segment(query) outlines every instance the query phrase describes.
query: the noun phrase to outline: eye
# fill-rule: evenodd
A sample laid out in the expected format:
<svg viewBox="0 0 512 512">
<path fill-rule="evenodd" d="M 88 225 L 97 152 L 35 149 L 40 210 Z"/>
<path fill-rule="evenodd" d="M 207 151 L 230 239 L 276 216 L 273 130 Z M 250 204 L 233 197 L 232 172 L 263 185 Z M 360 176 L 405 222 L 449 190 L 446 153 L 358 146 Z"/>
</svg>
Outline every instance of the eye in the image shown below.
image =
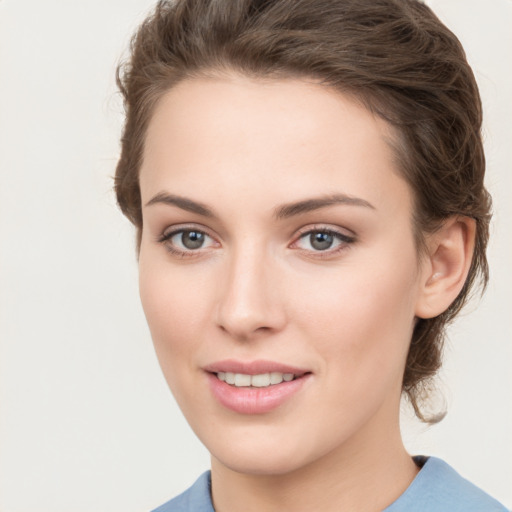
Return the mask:
<svg viewBox="0 0 512 512">
<path fill-rule="evenodd" d="M 341 250 L 349 244 L 355 241 L 355 238 L 330 229 L 316 229 L 314 230 L 310 230 L 302 234 L 295 244 L 299 249 L 317 252 L 336 252 L 336 250 Z"/>
<path fill-rule="evenodd" d="M 215 245 L 216 244 L 215 240 L 203 231 L 196 229 L 177 229 L 164 234 L 159 240 L 159 242 L 163 243 L 169 251 L 176 254 L 186 256 L 188 253 L 197 252 L 202 249 L 206 249 Z"/>
<path fill-rule="evenodd" d="M 185 230 L 175 234 L 169 239 L 172 244 L 182 249 L 193 250 L 201 248 L 205 243 L 209 237 L 204 233 L 199 231 L 191 230 Z"/>
</svg>

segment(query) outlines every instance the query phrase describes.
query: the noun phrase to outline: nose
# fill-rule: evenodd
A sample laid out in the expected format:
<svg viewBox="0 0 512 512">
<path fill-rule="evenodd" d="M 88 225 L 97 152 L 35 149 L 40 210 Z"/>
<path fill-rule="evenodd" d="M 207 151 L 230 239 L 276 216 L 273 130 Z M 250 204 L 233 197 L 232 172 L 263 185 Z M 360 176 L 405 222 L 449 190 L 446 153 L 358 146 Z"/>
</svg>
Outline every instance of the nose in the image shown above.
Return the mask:
<svg viewBox="0 0 512 512">
<path fill-rule="evenodd" d="M 282 274 L 272 255 L 264 254 L 263 250 L 246 247 L 233 253 L 226 263 L 225 273 L 221 276 L 219 290 L 219 299 L 217 304 L 216 321 L 219 328 L 228 333 L 235 339 L 242 341 L 246 341 L 262 335 L 279 332 L 286 325 L 285 298 L 281 292 L 282 288 Z"/>
</svg>

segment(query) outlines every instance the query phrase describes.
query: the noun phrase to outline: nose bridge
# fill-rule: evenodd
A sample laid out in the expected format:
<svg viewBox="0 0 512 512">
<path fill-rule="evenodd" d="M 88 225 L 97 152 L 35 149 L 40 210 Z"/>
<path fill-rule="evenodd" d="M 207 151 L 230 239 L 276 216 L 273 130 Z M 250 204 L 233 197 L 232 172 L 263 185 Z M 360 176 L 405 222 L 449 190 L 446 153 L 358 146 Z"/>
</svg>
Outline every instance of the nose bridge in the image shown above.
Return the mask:
<svg viewBox="0 0 512 512">
<path fill-rule="evenodd" d="M 284 320 L 284 312 L 276 286 L 278 270 L 275 261 L 262 244 L 246 241 L 234 247 L 227 259 L 220 289 L 217 316 L 218 325 L 233 336 L 240 339 L 248 339 L 257 332 L 277 330 L 281 328 Z"/>
</svg>

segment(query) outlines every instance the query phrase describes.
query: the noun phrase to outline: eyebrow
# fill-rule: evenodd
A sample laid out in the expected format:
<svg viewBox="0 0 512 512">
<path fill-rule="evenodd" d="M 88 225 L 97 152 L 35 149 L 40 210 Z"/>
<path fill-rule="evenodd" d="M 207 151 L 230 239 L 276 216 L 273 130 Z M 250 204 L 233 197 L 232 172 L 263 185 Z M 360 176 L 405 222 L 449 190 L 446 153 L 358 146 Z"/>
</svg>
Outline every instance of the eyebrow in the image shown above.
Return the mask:
<svg viewBox="0 0 512 512">
<path fill-rule="evenodd" d="M 162 204 L 173 205 L 185 210 L 205 217 L 214 218 L 215 216 L 211 209 L 202 203 L 194 201 L 184 197 L 166 193 L 164 192 L 160 192 L 154 196 L 151 200 L 147 202 L 145 206 L 148 206 L 156 204 Z"/>
<path fill-rule="evenodd" d="M 302 214 L 317 210 L 334 205 L 345 205 L 363 207 L 375 210 L 374 206 L 366 200 L 359 198 L 343 194 L 333 194 L 331 195 L 308 199 L 283 205 L 275 209 L 274 216 L 278 219 L 283 219 Z"/>
<path fill-rule="evenodd" d="M 334 194 L 316 198 L 312 198 L 282 205 L 278 207 L 274 210 L 274 217 L 279 220 L 288 218 L 324 208 L 335 205 L 345 205 L 363 207 L 375 210 L 374 206 L 366 200 L 344 194 Z M 175 206 L 187 211 L 209 218 L 217 218 L 212 210 L 204 204 L 185 197 L 166 193 L 160 192 L 144 205 L 149 206 L 156 204 L 165 204 Z"/>
</svg>

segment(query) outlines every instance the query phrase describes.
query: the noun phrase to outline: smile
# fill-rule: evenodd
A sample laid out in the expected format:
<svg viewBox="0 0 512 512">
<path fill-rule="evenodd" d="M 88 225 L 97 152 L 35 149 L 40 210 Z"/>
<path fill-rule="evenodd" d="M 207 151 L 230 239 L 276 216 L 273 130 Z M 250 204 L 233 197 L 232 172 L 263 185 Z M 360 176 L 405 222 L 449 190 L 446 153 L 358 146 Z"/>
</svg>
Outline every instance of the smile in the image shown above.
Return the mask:
<svg viewBox="0 0 512 512">
<path fill-rule="evenodd" d="M 283 382 L 289 382 L 295 379 L 297 377 L 292 373 L 271 372 L 254 375 L 230 372 L 218 372 L 216 375 L 219 380 L 236 387 L 251 387 L 262 388 L 280 384 Z"/>
<path fill-rule="evenodd" d="M 260 360 L 248 362 L 244 362 L 233 360 L 224 360 L 202 367 L 208 377 L 209 385 L 212 395 L 221 406 L 234 412 L 240 414 L 248 415 L 268 413 L 293 400 L 295 396 L 301 396 L 302 390 L 308 388 L 314 375 L 308 369 L 292 366 L 278 362 Z"/>
</svg>

